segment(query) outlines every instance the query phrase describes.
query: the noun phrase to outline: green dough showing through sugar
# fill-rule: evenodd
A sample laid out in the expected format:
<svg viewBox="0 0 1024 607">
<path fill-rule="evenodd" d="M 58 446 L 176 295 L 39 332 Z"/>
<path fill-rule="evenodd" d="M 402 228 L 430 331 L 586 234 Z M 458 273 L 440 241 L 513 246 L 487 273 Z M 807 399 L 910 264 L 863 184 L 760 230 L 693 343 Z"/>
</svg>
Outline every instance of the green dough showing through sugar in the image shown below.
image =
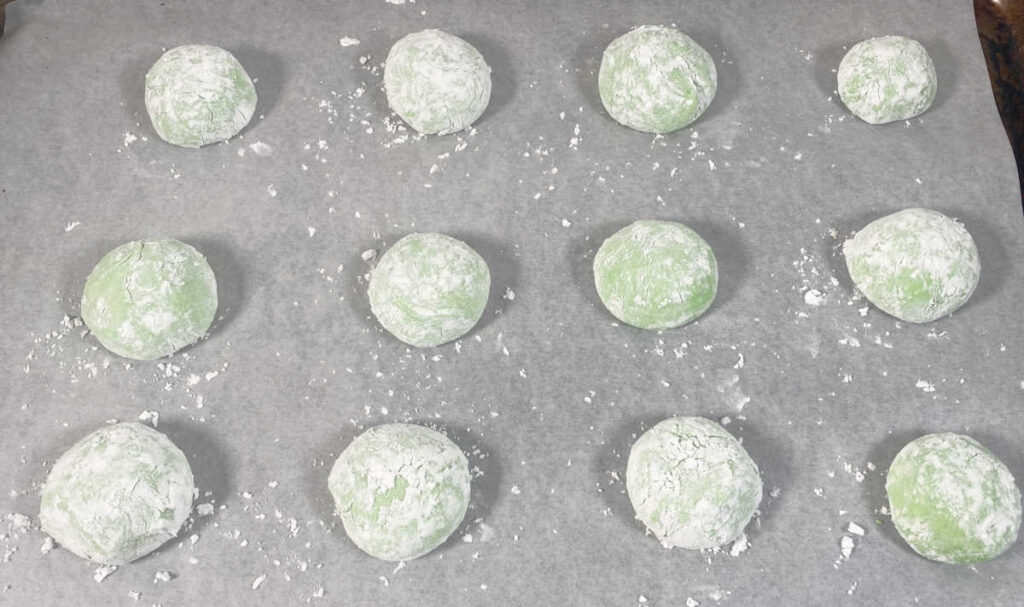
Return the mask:
<svg viewBox="0 0 1024 607">
<path fill-rule="evenodd" d="M 947 563 L 974 563 L 994 558 L 1015 544 L 1021 522 L 1021 494 L 1010 471 L 994 454 L 971 437 L 950 433 L 925 435 L 907 444 L 893 460 L 887 475 L 886 488 L 893 522 L 900 534 L 914 550 L 926 558 Z"/>
<path fill-rule="evenodd" d="M 328 485 L 347 534 L 360 549 L 376 558 L 389 561 L 410 560 L 426 554 L 440 545 L 453 533 L 464 518 L 469 502 L 471 477 L 466 456 L 453 442 L 439 432 L 417 425 L 395 423 L 373 427 L 361 434 L 341 453 L 330 472 Z"/>
<path fill-rule="evenodd" d="M 429 29 L 405 36 L 393 45 L 386 59 L 384 71 L 384 84 L 388 102 L 392 110 L 417 131 L 424 134 L 448 134 L 466 129 L 481 116 L 488 104 L 491 92 L 491 71 L 482 55 L 467 41 L 442 31 Z"/>
<path fill-rule="evenodd" d="M 900 211 L 873 221 L 844 243 L 843 249 L 849 274 L 857 288 L 878 308 L 902 320 L 917 323 L 929 322 L 950 314 L 966 303 L 976 288 L 980 275 L 980 263 L 977 247 L 972 237 L 962 224 L 934 210 L 912 208 Z"/>
<path fill-rule="evenodd" d="M 600 67 L 598 80 L 601 100 L 608 113 L 619 123 L 642 132 L 667 133 L 684 127 L 695 121 L 710 105 L 717 89 L 717 74 L 714 62 L 709 53 L 688 36 L 672 28 L 660 26 L 641 26 L 617 38 L 605 50 Z"/>
<path fill-rule="evenodd" d="M 155 130 L 162 139 L 175 145 L 194 148 L 229 139 L 242 130 L 253 116 L 257 102 L 257 94 L 252 81 L 238 60 L 229 51 L 210 45 L 186 45 L 169 50 L 154 64 L 146 76 L 145 89 L 145 104 Z"/>
<path fill-rule="evenodd" d="M 704 549 L 713 548 L 737 539 L 753 516 L 762 498 L 762 485 L 757 466 L 737 440 L 717 423 L 701 417 L 679 417 L 664 420 L 643 434 L 632 446 L 627 464 L 626 488 L 637 517 L 667 548 Z"/>
<path fill-rule="evenodd" d="M 372 311 L 382 326 L 403 342 L 418 347 L 431 347 L 443 344 L 465 335 L 479 321 L 487 304 L 490 287 L 490 272 L 483 258 L 463 242 L 442 234 L 432 233 L 415 233 L 403 237 L 383 255 L 371 275 L 368 291 Z"/>
<path fill-rule="evenodd" d="M 854 115 L 871 124 L 880 124 L 912 118 L 926 111 L 931 105 L 935 97 L 937 86 L 936 72 L 932 60 L 924 47 L 916 40 L 898 36 L 886 36 L 866 40 L 853 46 L 841 61 L 837 74 L 839 94 L 843 102 Z"/>
<path fill-rule="evenodd" d="M 710 246 L 694 231 L 681 223 L 653 220 L 640 220 L 620 230 L 606 240 L 596 254 L 593 265 L 596 289 L 604 305 L 617 318 L 630 325 L 645 329 L 668 329 L 683 325 L 695 319 L 709 308 L 716 294 L 718 281 L 717 262 Z"/>
<path fill-rule="evenodd" d="M 150 239 L 121 245 L 103 257 L 88 277 L 82 296 L 81 311 L 84 322 L 104 347 L 120 356 L 140 360 L 150 360 L 167 356 L 195 342 L 205 334 L 213 321 L 217 306 L 217 288 L 213 272 L 205 258 L 192 247 L 179 241 Z"/>
<path fill-rule="evenodd" d="M 47 479 L 42 491 L 40 518 L 42 530 L 63 547 L 79 556 L 101 564 L 121 565 L 142 557 L 176 536 L 191 511 L 194 492 L 193 475 L 185 455 L 162 433 L 140 423 L 121 423 L 104 427 L 86 436 L 58 459 Z"/>
</svg>

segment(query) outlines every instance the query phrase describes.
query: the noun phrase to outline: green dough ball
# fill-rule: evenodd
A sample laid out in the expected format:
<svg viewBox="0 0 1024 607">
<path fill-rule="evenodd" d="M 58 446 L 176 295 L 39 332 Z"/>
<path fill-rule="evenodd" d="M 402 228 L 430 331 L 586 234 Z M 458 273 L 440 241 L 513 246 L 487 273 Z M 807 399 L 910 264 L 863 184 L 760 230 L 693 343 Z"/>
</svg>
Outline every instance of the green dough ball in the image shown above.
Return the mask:
<svg viewBox="0 0 1024 607">
<path fill-rule="evenodd" d="M 618 231 L 604 242 L 595 256 L 594 265 L 595 284 L 602 302 L 615 317 L 630 325 L 645 329 L 666 329 L 681 326 L 695 319 L 708 309 L 716 295 L 718 278 L 716 259 L 709 245 L 693 230 L 680 223 L 652 220 L 640 220 Z"/>
<path fill-rule="evenodd" d="M 925 112 L 931 105 L 936 94 L 937 80 L 933 62 L 924 47 L 916 40 L 898 36 L 886 36 L 866 40 L 853 46 L 842 60 L 838 70 L 838 84 L 840 97 L 849 110 L 860 119 L 872 124 L 879 124 L 908 119 Z"/>
<path fill-rule="evenodd" d="M 40 517 L 42 530 L 62 546 L 77 555 L 101 564 L 122 565 L 150 553 L 175 536 L 191 512 L 194 490 L 193 475 L 185 455 L 162 433 L 140 423 L 122 423 L 104 427 L 90 434 L 76 444 L 57 461 L 50 473 L 42 490 Z"/>
<path fill-rule="evenodd" d="M 887 477 L 886 486 L 893 522 L 900 534 L 914 550 L 926 558 L 947 563 L 971 563 L 992 559 L 1007 550 L 1016 540 L 1022 517 L 1021 494 L 1010 471 L 996 456 L 972 438 L 952 433 L 926 435 L 911 442 L 902 449 L 891 464 Z"/>
<path fill-rule="evenodd" d="M 698 417 L 678 417 L 662 421 L 643 434 L 632 446 L 627 464 L 626 488 L 637 517 L 667 548 L 705 549 L 720 546 L 738 538 L 756 511 L 762 496 L 762 485 L 757 466 L 737 440 L 717 423 Z"/>
<path fill-rule="evenodd" d="M 212 323 L 217 306 L 217 289 L 213 272 L 205 258 L 192 247 L 179 241 L 167 239 L 135 241 L 122 245 L 105 255 L 95 267 L 86 281 L 81 304 L 82 319 L 97 338 L 110 352 L 132 359 L 149 360 L 167 356 L 195 342 L 204 335 Z"/>
<path fill-rule="evenodd" d="M 844 243 L 843 249 L 849 274 L 859 290 L 878 308 L 902 320 L 917 323 L 929 322 L 951 313 L 967 302 L 978 283 L 980 272 L 979 256 L 974 240 L 962 224 L 934 210 L 914 208 L 897 212 L 873 221 Z"/>
<path fill-rule="evenodd" d="M 643 132 L 666 133 L 685 127 L 697 119 L 711 103 L 717 88 L 717 74 L 713 58 L 690 37 L 672 28 L 660 26 L 641 26 L 613 41 L 605 50 L 599 72 L 599 92 L 604 106 L 610 115 L 621 124 Z"/>
<path fill-rule="evenodd" d="M 184 147 L 197 147 L 229 139 L 242 130 L 249 122 L 256 108 L 257 97 L 254 85 L 245 70 L 232 54 L 221 48 L 205 45 L 186 45 L 169 50 L 155 63 L 146 76 L 145 104 L 157 134 L 167 142 Z"/>
<path fill-rule="evenodd" d="M 457 339 L 471 330 L 481 317 L 487 303 L 490 287 L 490 272 L 483 258 L 463 242 L 442 234 L 432 233 L 413 233 L 402 238 L 383 255 L 371 275 L 368 291 L 372 311 L 382 326 L 403 342 L 418 347 L 432 347 Z"/>
<path fill-rule="evenodd" d="M 384 84 L 389 106 L 418 132 L 426 134 L 450 134 L 467 128 L 486 110 L 491 92 L 491 70 L 478 50 L 462 39 L 442 31 L 430 29 L 407 35 L 394 44 L 387 57 L 384 70 Z"/>
<path fill-rule="evenodd" d="M 443 543 L 456 529 L 463 519 L 469 503 L 471 478 L 466 457 L 456 445 L 441 433 L 422 426 L 396 423 L 373 427 L 356 438 L 341 454 L 330 472 L 328 485 L 347 534 L 360 549 L 374 557 L 389 561 L 410 560 L 426 554 Z"/>
</svg>

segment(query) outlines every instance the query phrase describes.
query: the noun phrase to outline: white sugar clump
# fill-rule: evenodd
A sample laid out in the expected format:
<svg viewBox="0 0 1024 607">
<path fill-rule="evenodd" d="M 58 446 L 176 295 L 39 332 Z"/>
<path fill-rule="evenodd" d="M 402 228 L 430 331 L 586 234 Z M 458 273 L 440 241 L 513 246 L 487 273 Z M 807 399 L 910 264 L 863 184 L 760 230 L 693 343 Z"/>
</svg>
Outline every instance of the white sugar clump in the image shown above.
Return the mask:
<svg viewBox="0 0 1024 607">
<path fill-rule="evenodd" d="M 329 475 L 328 485 L 347 534 L 360 549 L 377 558 L 390 561 L 405 561 L 422 556 L 442 544 L 456 529 L 463 519 L 469 503 L 471 478 L 467 459 L 459 447 L 441 433 L 422 426 L 396 423 L 373 427 L 356 438 L 339 456 Z"/>
<path fill-rule="evenodd" d="M 420 133 L 429 134 L 448 134 L 466 129 L 481 116 L 488 104 L 491 92 L 491 71 L 480 52 L 466 41 L 442 31 L 429 29 L 405 36 L 394 44 L 387 57 L 384 70 L 384 85 L 389 105 L 399 116 Z"/>
<path fill-rule="evenodd" d="M 899 36 L 885 36 L 866 40 L 853 46 L 841 61 L 837 74 L 839 94 L 843 102 L 854 115 L 871 124 L 880 124 L 912 118 L 926 111 L 931 105 L 935 97 L 937 86 L 936 72 L 932 60 L 924 47 L 916 40 Z"/>
<path fill-rule="evenodd" d="M 929 322 L 950 314 L 966 303 L 976 288 L 980 275 L 980 261 L 975 241 L 962 224 L 934 210 L 911 208 L 874 220 L 845 243 L 843 249 L 849 274 L 857 288 L 878 308 L 902 320 L 917 323 Z"/>
<path fill-rule="evenodd" d="M 59 458 L 43 486 L 40 513 L 41 526 L 58 544 L 79 556 L 105 565 L 120 565 L 142 557 L 176 536 L 191 510 L 194 490 L 193 475 L 185 455 L 162 433 L 140 423 L 122 423 L 104 427 L 85 437 Z"/>
<path fill-rule="evenodd" d="M 643 434 L 632 446 L 627 464 L 626 481 L 627 491 L 637 517 L 666 547 L 680 547 L 688 549 L 705 549 L 721 546 L 739 538 L 758 507 L 762 496 L 762 485 L 757 466 L 737 440 L 719 425 L 708 419 L 697 417 L 678 417 L 662 421 Z"/>
<path fill-rule="evenodd" d="M 199 147 L 231 138 L 247 125 L 255 111 L 257 100 L 255 87 L 243 67 L 231 53 L 218 47 L 206 45 L 186 45 L 169 50 L 157 61 L 146 75 L 145 90 L 145 104 L 155 130 L 161 138 L 170 143 L 185 147 Z"/>
</svg>

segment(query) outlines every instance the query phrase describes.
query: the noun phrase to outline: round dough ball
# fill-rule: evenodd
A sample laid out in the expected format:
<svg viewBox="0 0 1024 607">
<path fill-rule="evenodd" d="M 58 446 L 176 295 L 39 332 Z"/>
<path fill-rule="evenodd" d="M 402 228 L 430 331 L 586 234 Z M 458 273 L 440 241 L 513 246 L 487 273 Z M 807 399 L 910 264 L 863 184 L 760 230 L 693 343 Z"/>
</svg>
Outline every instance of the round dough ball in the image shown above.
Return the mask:
<svg viewBox="0 0 1024 607">
<path fill-rule="evenodd" d="M 371 274 L 368 291 L 372 311 L 382 326 L 403 342 L 418 347 L 431 347 L 443 344 L 465 335 L 480 319 L 487 304 L 490 287 L 490 272 L 483 258 L 463 242 L 442 234 L 432 233 L 415 233 L 403 237 L 384 254 Z"/>
<path fill-rule="evenodd" d="M 213 321 L 217 305 L 217 289 L 213 272 L 205 258 L 191 246 L 172 239 L 160 240 L 132 241 L 116 248 L 103 257 L 88 276 L 82 297 L 81 311 L 84 322 L 105 348 L 123 357 L 141 360 L 150 360 L 167 356 L 195 342 L 205 334 Z"/>
<path fill-rule="evenodd" d="M 701 417 L 678 417 L 662 421 L 643 434 L 632 446 L 627 464 L 626 488 L 637 517 L 668 548 L 705 549 L 720 546 L 738 538 L 756 511 L 762 496 L 762 485 L 757 466 L 737 440 L 717 423 Z"/>
<path fill-rule="evenodd" d="M 141 423 L 122 423 L 104 427 L 88 435 L 59 458 L 43 486 L 40 514 L 41 528 L 63 547 L 79 556 L 101 564 L 122 565 L 150 553 L 175 536 L 191 512 L 194 490 L 193 475 L 185 455 L 163 434 Z"/>
<path fill-rule="evenodd" d="M 389 561 L 410 560 L 426 554 L 443 543 L 456 529 L 463 519 L 469 503 L 471 478 L 466 455 L 443 434 L 422 426 L 396 423 L 372 427 L 356 438 L 339 456 L 329 475 L 328 485 L 347 534 L 360 549 L 376 558 Z"/>
<path fill-rule="evenodd" d="M 384 71 L 384 84 L 388 102 L 392 110 L 417 131 L 424 134 L 449 134 L 468 128 L 486 110 L 491 94 L 491 71 L 483 57 L 472 45 L 462 39 L 442 31 L 429 29 L 405 36 L 393 45 L 386 59 Z"/>
<path fill-rule="evenodd" d="M 914 550 L 926 558 L 947 563 L 971 563 L 992 559 L 1008 549 L 1016 540 L 1022 517 L 1021 495 L 1012 475 L 1005 465 L 987 449 L 970 437 L 951 433 L 942 433 L 923 436 L 907 444 L 892 462 L 887 477 L 886 486 L 893 523 L 901 535 Z"/>
<path fill-rule="evenodd" d="M 186 45 L 169 50 L 155 63 L 146 76 L 145 103 L 154 128 L 163 140 L 176 145 L 194 148 L 232 138 L 248 124 L 256 108 L 257 96 L 254 85 L 245 70 L 233 55 L 224 49 L 207 45 Z"/>
<path fill-rule="evenodd" d="M 718 279 L 717 262 L 710 246 L 694 231 L 681 223 L 653 220 L 640 220 L 620 230 L 603 242 L 594 259 L 595 284 L 602 302 L 615 317 L 628 324 L 643 329 L 667 329 L 681 326 L 695 319 L 708 309 L 716 295 Z"/>
<path fill-rule="evenodd" d="M 962 224 L 934 210 L 914 208 L 900 211 L 873 221 L 844 243 L 843 249 L 848 271 L 857 288 L 878 308 L 902 320 L 917 323 L 929 322 L 949 314 L 964 305 L 975 290 L 980 274 L 980 261 L 974 240 Z"/>
<path fill-rule="evenodd" d="M 924 47 L 915 40 L 899 36 L 886 36 L 866 40 L 853 46 L 842 60 L 838 70 L 838 89 L 842 101 L 853 114 L 870 124 L 880 124 L 912 118 L 926 111 L 931 105 L 936 94 L 937 80 L 933 62 Z"/>
<path fill-rule="evenodd" d="M 672 28 L 660 26 L 641 26 L 617 38 L 605 49 L 599 72 L 599 90 L 602 102 L 609 114 L 619 123 L 642 132 L 666 133 L 685 127 L 697 119 L 711 103 L 717 88 L 717 73 L 712 56 L 688 36 Z"/>
</svg>

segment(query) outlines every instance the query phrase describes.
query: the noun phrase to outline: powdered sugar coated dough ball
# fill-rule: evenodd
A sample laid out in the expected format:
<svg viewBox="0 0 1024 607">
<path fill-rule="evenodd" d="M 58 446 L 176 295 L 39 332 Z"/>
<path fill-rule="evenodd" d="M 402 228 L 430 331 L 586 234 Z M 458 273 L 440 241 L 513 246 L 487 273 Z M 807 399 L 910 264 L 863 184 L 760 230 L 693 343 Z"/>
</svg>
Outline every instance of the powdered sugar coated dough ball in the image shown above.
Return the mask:
<svg viewBox="0 0 1024 607">
<path fill-rule="evenodd" d="M 342 452 L 330 472 L 328 485 L 347 534 L 360 549 L 377 558 L 390 561 L 408 560 L 424 555 L 443 543 L 463 520 L 469 503 L 471 478 L 466 457 L 456 445 L 441 433 L 422 426 L 396 423 L 373 427 L 359 436 Z"/>
<path fill-rule="evenodd" d="M 490 272 L 483 258 L 463 242 L 442 234 L 432 233 L 415 233 L 403 237 L 383 255 L 371 275 L 368 291 L 372 311 L 383 327 L 403 342 L 418 347 L 433 347 L 456 339 L 469 332 L 479 320 L 487 304 L 490 287 Z"/>
<path fill-rule="evenodd" d="M 929 559 L 950 563 L 971 563 L 992 559 L 1007 550 L 1016 541 L 1022 518 L 1021 494 L 1008 468 L 990 451 L 970 437 L 951 433 L 925 435 L 907 444 L 894 459 L 887 474 L 886 486 L 893 522 L 900 534 L 915 551 Z"/>
<path fill-rule="evenodd" d="M 916 40 L 899 36 L 886 36 L 866 40 L 853 46 L 844 57 L 840 64 L 837 75 L 840 98 L 854 115 L 871 124 L 879 124 L 912 118 L 926 111 L 931 105 L 936 94 L 937 80 L 934 65 L 925 48 Z"/>
<path fill-rule="evenodd" d="M 83 321 L 104 347 L 118 355 L 139 360 L 150 360 L 167 356 L 199 340 L 212 324 L 217 306 L 217 288 L 213 272 L 203 255 L 187 244 L 171 239 L 150 239 L 121 245 L 104 256 L 89 275 L 82 295 L 81 310 Z"/>
<path fill-rule="evenodd" d="M 857 288 L 878 308 L 902 320 L 917 323 L 930 322 L 951 313 L 966 303 L 976 288 L 980 275 L 980 261 L 975 241 L 962 224 L 934 210 L 911 208 L 874 220 L 845 243 L 843 248 L 849 273 Z"/>
<path fill-rule="evenodd" d="M 186 45 L 169 50 L 155 63 L 146 76 L 145 104 L 154 127 L 160 137 L 170 143 L 185 147 L 197 147 L 229 139 L 242 130 L 249 122 L 256 108 L 257 98 L 255 87 L 243 67 L 231 53 L 218 47 L 206 45 Z"/>
<path fill-rule="evenodd" d="M 660 26 L 641 26 L 613 41 L 604 52 L 599 72 L 599 92 L 604 107 L 617 122 L 639 131 L 655 133 L 666 133 L 685 127 L 697 119 L 709 106 L 717 90 L 717 74 L 713 58 L 690 37 L 672 28 Z"/>
<path fill-rule="evenodd" d="M 103 564 L 120 565 L 142 557 L 176 536 L 191 511 L 194 488 L 193 476 L 185 455 L 162 433 L 140 423 L 122 423 L 104 427 L 85 437 L 60 457 L 51 471 L 43 488 L 40 515 L 41 528 L 63 547 L 81 557 Z"/>
<path fill-rule="evenodd" d="M 491 92 L 491 71 L 483 57 L 472 45 L 462 39 L 442 31 L 429 29 L 405 36 L 393 45 L 386 59 L 384 71 L 384 85 L 389 105 L 400 117 L 417 131 L 424 134 L 448 134 L 466 129 L 481 116 L 488 104 Z"/>
<path fill-rule="evenodd" d="M 626 488 L 637 517 L 667 547 L 679 547 L 689 549 L 704 549 L 716 547 L 737 539 L 754 514 L 762 498 L 762 485 L 757 466 L 737 440 L 714 421 L 698 417 L 678 417 L 662 421 L 643 434 L 632 446 L 627 464 Z"/>
<path fill-rule="evenodd" d="M 645 329 L 669 329 L 691 322 L 709 308 L 717 292 L 718 277 L 716 260 L 711 248 L 695 231 L 680 223 L 654 220 L 640 220 L 618 231 L 603 243 L 595 256 L 593 267 L 596 289 L 606 308 L 617 318 L 630 325 Z"/>
</svg>

